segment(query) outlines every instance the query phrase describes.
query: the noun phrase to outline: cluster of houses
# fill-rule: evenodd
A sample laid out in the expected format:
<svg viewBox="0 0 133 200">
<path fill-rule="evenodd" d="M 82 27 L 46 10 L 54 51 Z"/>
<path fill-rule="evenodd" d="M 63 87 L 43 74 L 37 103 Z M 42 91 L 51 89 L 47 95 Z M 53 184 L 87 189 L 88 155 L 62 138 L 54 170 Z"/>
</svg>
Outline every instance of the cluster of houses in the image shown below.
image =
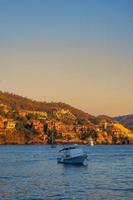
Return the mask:
<svg viewBox="0 0 133 200">
<path fill-rule="evenodd" d="M 6 118 L 4 118 L 4 117 L 0 115 L 0 132 L 1 132 L 6 129 L 8 130 L 13 129 L 15 129 L 16 123 L 13 119 L 10 119 L 10 120 Z M 5 114 L 9 112 L 9 108 L 6 104 L 0 103 L 0 108 Z"/>
<path fill-rule="evenodd" d="M 31 111 L 25 110 L 21 110 L 20 112 L 19 110 L 19 115 L 23 117 L 28 116 L 26 115 L 30 114 L 38 116 L 38 119 L 45 119 L 46 120 L 48 116 L 47 113 L 48 112 L 36 111 Z"/>
<path fill-rule="evenodd" d="M 11 120 L 4 118 L 0 117 L 0 131 L 4 129 L 15 129 L 16 123 L 15 121 L 10 119 Z"/>
<path fill-rule="evenodd" d="M 80 136 L 84 133 L 88 131 L 93 131 L 100 134 L 101 133 L 102 134 L 110 132 L 113 134 L 121 134 L 122 132 L 127 133 L 130 131 L 123 126 L 117 123 L 112 122 L 108 122 L 105 120 L 104 120 L 97 124 L 94 124 L 90 122 L 89 121 L 87 125 L 73 124 L 65 124 L 59 120 L 57 121 L 56 119 L 55 121 L 48 119 L 48 117 L 47 112 L 35 111 L 22 110 L 18 112 L 20 117 L 25 117 L 30 114 L 37 116 L 36 119 L 32 119 L 27 120 L 27 124 L 32 125 L 36 131 L 42 135 L 42 136 L 46 135 L 44 128 L 44 120 L 47 125 L 47 127 L 50 131 L 51 130 L 55 129 L 57 135 L 61 134 L 61 138 L 59 138 L 58 137 L 57 142 L 61 142 L 62 140 L 65 142 L 71 140 L 71 142 L 80 142 Z M 10 119 L 4 118 L 1 114 L 0 117 L 0 133 L 2 133 L 4 129 L 5 130 L 15 130 L 16 128 L 17 121 L 12 120 L 14 119 Z M 0 104 L 0 106 L 1 110 L 5 113 L 8 113 L 10 109 L 9 109 L 7 105 L 3 104 Z M 59 112 L 58 116 L 59 115 L 58 117 L 60 117 Z M 67 109 L 67 113 L 69 113 L 68 111 Z M 63 113 L 66 114 L 66 112 Z M 64 114 L 62 113 L 61 113 L 62 115 Z"/>
<path fill-rule="evenodd" d="M 38 116 L 38 120 L 32 120 L 32 123 L 35 129 L 39 131 L 41 133 L 43 133 L 43 125 L 40 121 L 40 119 L 45 119 L 47 118 L 47 114 L 46 112 L 34 111 L 22 110 L 24 111 L 20 111 L 19 114 L 20 117 L 24 117 L 28 115 L 28 114 L 32 114 Z M 16 128 L 16 126 L 17 122 L 12 119 L 9 119 L 5 117 L 0 114 L 0 132 L 3 132 L 3 130 L 12 130 Z M 8 106 L 6 104 L 0 103 L 0 109 L 3 113 L 7 114 L 10 110 Z"/>
</svg>

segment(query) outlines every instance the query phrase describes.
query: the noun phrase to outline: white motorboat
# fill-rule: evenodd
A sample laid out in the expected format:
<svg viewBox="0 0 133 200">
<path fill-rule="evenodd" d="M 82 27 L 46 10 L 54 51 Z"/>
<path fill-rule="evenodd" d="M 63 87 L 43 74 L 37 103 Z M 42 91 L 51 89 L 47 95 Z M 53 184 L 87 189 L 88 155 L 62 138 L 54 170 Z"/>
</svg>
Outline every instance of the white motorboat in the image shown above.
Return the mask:
<svg viewBox="0 0 133 200">
<path fill-rule="evenodd" d="M 85 153 L 82 149 L 77 146 L 68 146 L 70 147 L 66 147 L 62 149 L 59 152 L 59 156 L 58 154 L 57 160 L 59 163 L 70 164 L 78 164 L 87 165 L 88 163 L 88 157 L 87 153 Z"/>
</svg>

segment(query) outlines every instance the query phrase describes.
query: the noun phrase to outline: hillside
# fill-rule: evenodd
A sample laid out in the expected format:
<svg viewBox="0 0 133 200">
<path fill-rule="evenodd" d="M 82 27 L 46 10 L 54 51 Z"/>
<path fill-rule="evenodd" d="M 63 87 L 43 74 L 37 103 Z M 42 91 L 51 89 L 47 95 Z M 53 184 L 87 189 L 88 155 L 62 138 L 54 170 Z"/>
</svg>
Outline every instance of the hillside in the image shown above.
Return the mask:
<svg viewBox="0 0 133 200">
<path fill-rule="evenodd" d="M 28 98 L 13 94 L 6 92 L 4 92 L 0 91 L 0 103 L 1 103 L 5 104 L 14 109 L 14 108 L 20 110 L 40 111 L 48 112 L 49 114 L 60 109 L 67 109 L 71 111 L 76 117 L 78 117 L 82 118 L 86 120 L 90 120 L 90 121 L 94 119 L 95 118 L 91 115 L 73 107 L 67 104 L 59 102 L 60 103 L 52 102 L 51 103 L 45 102 L 41 102 L 29 99 Z"/>
<path fill-rule="evenodd" d="M 133 114 L 128 115 L 115 117 L 112 119 L 119 122 L 120 123 L 121 123 L 127 127 L 133 130 Z"/>
<path fill-rule="evenodd" d="M 37 143 L 44 144 L 53 142 L 58 143 L 76 142 L 87 144 L 92 138 L 95 144 L 133 144 L 133 133 L 129 129 L 125 127 L 120 123 L 115 121 L 109 117 L 104 115 L 98 116 L 96 117 L 84 112 L 69 105 L 61 102 L 57 103 L 53 102 L 49 103 L 45 102 L 40 102 L 29 99 L 28 98 L 5 92 L 0 92 L 0 144 L 33 144 Z"/>
</svg>

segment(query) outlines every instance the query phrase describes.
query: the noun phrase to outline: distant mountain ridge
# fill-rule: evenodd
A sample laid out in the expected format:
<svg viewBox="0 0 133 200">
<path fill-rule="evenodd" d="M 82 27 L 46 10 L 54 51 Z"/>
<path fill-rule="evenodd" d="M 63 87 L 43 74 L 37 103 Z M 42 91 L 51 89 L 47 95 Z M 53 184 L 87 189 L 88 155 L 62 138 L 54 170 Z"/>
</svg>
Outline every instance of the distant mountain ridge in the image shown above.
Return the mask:
<svg viewBox="0 0 133 200">
<path fill-rule="evenodd" d="M 120 123 L 133 130 L 133 114 L 129 114 L 129 115 L 120 116 L 116 117 L 113 117 L 112 119 L 119 122 Z"/>
</svg>

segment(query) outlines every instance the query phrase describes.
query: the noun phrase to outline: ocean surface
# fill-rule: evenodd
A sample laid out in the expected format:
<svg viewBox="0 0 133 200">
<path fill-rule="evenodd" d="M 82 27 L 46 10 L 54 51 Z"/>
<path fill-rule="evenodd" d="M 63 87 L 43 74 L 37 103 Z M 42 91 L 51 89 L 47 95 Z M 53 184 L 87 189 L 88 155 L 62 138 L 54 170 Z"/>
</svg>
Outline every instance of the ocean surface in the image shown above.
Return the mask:
<svg viewBox="0 0 133 200">
<path fill-rule="evenodd" d="M 89 159 L 89 163 L 87 167 L 83 166 L 78 166 L 58 164 L 56 160 L 57 152 L 63 146 L 58 146 L 52 149 L 50 145 L 0 145 L 0 200 L 70 200 L 133 200 L 133 145 L 123 145 L 116 146 L 112 145 L 98 145 L 93 147 L 87 146 L 80 146 L 88 153 Z"/>
</svg>

